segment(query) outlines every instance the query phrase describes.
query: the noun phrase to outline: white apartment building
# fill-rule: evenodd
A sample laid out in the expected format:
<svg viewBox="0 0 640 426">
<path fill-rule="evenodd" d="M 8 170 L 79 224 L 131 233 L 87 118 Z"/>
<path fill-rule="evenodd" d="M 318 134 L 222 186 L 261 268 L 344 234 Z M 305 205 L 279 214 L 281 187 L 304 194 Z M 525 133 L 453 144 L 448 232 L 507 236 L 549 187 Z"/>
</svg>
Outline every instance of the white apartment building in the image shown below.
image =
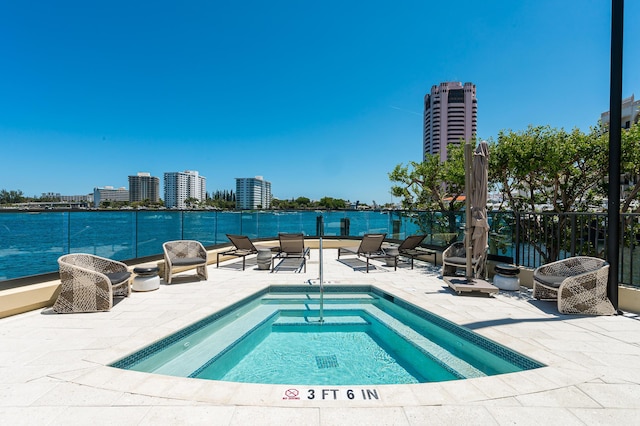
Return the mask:
<svg viewBox="0 0 640 426">
<path fill-rule="evenodd" d="M 423 136 L 423 160 L 430 154 L 439 156 L 441 161 L 445 161 L 447 157 L 447 145 L 452 144 L 460 144 L 460 140 L 467 141 L 475 137 L 477 129 L 477 110 L 476 87 L 473 83 L 449 82 L 444 82 L 431 88 L 431 92 L 424 97 Z"/>
<path fill-rule="evenodd" d="M 206 178 L 202 176 L 196 171 L 187 171 L 183 172 L 164 172 L 164 203 L 167 208 L 173 208 L 184 209 L 188 207 L 185 201 L 189 198 L 193 198 L 203 202 L 206 198 Z"/>
<path fill-rule="evenodd" d="M 640 100 L 635 101 L 633 93 L 630 97 L 623 99 L 622 103 L 621 116 L 621 120 L 622 128 L 628 129 L 634 124 L 639 122 L 640 116 Z M 604 127 L 608 127 L 610 120 L 610 111 L 601 113 L 601 122 Z"/>
<path fill-rule="evenodd" d="M 271 190 L 271 183 L 264 180 L 262 176 L 257 176 L 254 178 L 236 178 L 236 209 L 245 209 L 270 208 L 271 206 L 272 195 Z"/>
<path fill-rule="evenodd" d="M 623 99 L 621 107 L 621 124 L 623 129 L 629 129 L 634 124 L 640 122 L 640 100 L 634 100 L 634 93 L 630 97 Z M 631 175 L 627 175 L 621 176 L 621 189 L 620 187 L 621 196 L 625 197 L 631 187 L 637 185 L 640 178 L 640 176 Z M 610 120 L 610 111 L 606 111 L 601 114 L 601 123 L 606 132 L 608 131 Z"/>
<path fill-rule="evenodd" d="M 102 202 L 109 201 L 118 201 L 129 202 L 129 191 L 123 187 L 119 188 L 115 188 L 112 186 L 106 186 L 104 187 L 95 187 L 93 193 L 94 207 L 99 208 Z"/>
<path fill-rule="evenodd" d="M 48 192 L 46 193 L 41 193 L 41 198 L 51 200 L 56 202 L 80 203 L 84 202 L 89 203 L 93 203 L 93 193 L 81 195 L 62 195 L 59 193 Z"/>
</svg>

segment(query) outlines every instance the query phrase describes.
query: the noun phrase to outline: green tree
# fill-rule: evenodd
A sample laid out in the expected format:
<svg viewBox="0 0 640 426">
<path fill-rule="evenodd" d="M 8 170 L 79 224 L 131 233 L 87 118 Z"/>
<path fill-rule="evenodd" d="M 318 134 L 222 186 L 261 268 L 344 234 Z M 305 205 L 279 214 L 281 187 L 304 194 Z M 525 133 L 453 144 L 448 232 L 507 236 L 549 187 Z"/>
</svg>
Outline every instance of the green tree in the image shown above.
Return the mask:
<svg viewBox="0 0 640 426">
<path fill-rule="evenodd" d="M 535 211 L 540 204 L 550 204 L 555 212 L 585 211 L 596 204 L 596 197 L 599 193 L 608 168 L 608 154 L 607 139 L 595 128 L 588 135 L 575 128 L 571 133 L 546 126 L 529 127 L 522 132 L 500 131 L 497 144 L 493 145 L 490 153 L 489 180 L 500 187 L 509 206 L 515 211 Z"/>
<path fill-rule="evenodd" d="M 636 123 L 628 129 L 623 129 L 621 136 L 621 171 L 629 181 L 630 185 L 624 194 L 624 198 L 621 204 L 621 211 L 624 213 L 632 210 L 632 202 L 638 200 L 640 195 L 640 123 Z M 640 213 L 640 204 L 632 211 Z"/>
<path fill-rule="evenodd" d="M 551 205 L 556 215 L 547 215 L 523 217 L 520 223 L 527 242 L 538 252 L 545 262 L 556 260 L 562 250 L 569 250 L 570 234 L 587 230 L 592 224 L 576 225 L 566 213 L 586 210 L 599 204 L 598 200 L 602 195 L 603 177 L 608 172 L 608 137 L 597 128 L 592 129 L 587 135 L 577 128 L 570 132 L 545 126 L 529 126 L 526 130 L 518 132 L 506 131 L 499 132 L 498 141 L 492 148 L 490 157 L 489 178 L 501 188 L 503 195 L 514 212 L 535 212 L 541 204 Z M 597 247 L 587 240 L 581 251 L 595 253 Z M 525 233 L 526 228 L 534 232 Z"/>
<path fill-rule="evenodd" d="M 21 203 L 26 201 L 24 194 L 19 190 L 12 190 L 8 191 L 4 189 L 0 191 L 0 204 L 8 204 Z"/>
<path fill-rule="evenodd" d="M 394 184 L 391 189 L 392 195 L 401 199 L 401 204 L 404 209 L 415 210 L 427 210 L 456 211 L 464 207 L 464 183 L 465 179 L 464 170 L 464 150 L 462 145 L 451 145 L 448 150 L 448 159 L 441 163 L 438 155 L 427 155 L 423 163 L 411 162 L 406 166 L 398 164 L 388 176 Z"/>
<path fill-rule="evenodd" d="M 295 203 L 299 206 L 303 208 L 307 207 L 311 204 L 311 200 L 309 198 L 305 197 L 298 197 L 295 201 Z"/>
<path fill-rule="evenodd" d="M 391 187 L 392 196 L 400 197 L 402 208 L 410 210 L 425 210 L 446 212 L 446 214 L 419 214 L 412 219 L 423 233 L 442 233 L 453 234 L 457 233 L 456 224 L 456 213 L 464 207 L 464 185 L 465 181 L 464 166 L 464 144 L 462 140 L 459 145 L 449 145 L 448 150 L 448 158 L 442 163 L 438 155 L 427 155 L 423 163 L 411 162 L 408 166 L 398 165 L 389 175 L 390 180 L 396 184 Z"/>
<path fill-rule="evenodd" d="M 331 197 L 324 197 L 319 200 L 318 205 L 320 207 L 326 208 L 329 209 L 342 209 L 346 208 L 346 201 L 341 199 L 335 199 Z"/>
<path fill-rule="evenodd" d="M 184 202 L 187 208 L 192 208 L 196 207 L 199 203 L 200 202 L 197 198 L 191 197 L 187 197 Z"/>
</svg>

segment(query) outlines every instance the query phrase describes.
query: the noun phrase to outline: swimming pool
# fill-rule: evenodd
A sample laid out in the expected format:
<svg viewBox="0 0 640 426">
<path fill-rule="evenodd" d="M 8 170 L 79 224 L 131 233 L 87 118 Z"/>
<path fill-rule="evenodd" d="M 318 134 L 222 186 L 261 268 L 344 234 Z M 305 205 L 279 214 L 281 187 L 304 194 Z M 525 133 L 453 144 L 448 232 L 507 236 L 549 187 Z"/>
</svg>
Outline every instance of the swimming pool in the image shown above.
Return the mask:
<svg viewBox="0 0 640 426">
<path fill-rule="evenodd" d="M 421 383 L 455 380 L 508 373 L 542 367 L 540 363 L 372 286 L 324 286 L 322 321 L 320 321 L 320 294 L 317 286 L 272 286 L 262 291 L 111 364 L 114 367 L 159 374 L 216 380 L 257 383 L 319 385 L 359 385 Z"/>
</svg>

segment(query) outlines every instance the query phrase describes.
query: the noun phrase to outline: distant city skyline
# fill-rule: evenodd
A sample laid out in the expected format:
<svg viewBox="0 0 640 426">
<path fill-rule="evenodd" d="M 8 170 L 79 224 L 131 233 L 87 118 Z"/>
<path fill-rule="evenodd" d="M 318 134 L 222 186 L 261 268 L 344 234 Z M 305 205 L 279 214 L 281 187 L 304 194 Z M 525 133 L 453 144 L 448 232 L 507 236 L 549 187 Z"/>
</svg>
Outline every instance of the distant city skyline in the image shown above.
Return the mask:
<svg viewBox="0 0 640 426">
<path fill-rule="evenodd" d="M 377 0 L 366 3 L 322 2 L 188 2 L 184 4 L 111 1 L 89 3 L 76 0 L 45 1 L 35 6 L 22 2 L 0 3 L 0 94 L 0 142 L 3 147 L 0 189 L 21 190 L 27 197 L 53 192 L 69 195 L 88 193 L 96 186 L 126 187 L 128 176 L 142 170 L 160 177 L 168 170 L 199 170 L 211 189 L 233 189 L 235 177 L 262 175 L 272 183 L 274 197 L 281 199 L 331 197 L 371 204 L 391 202 L 389 174 L 397 164 L 423 161 L 423 101 L 432 86 L 447 81 L 473 82 L 477 88 L 478 108 L 477 138 L 495 140 L 501 130 L 524 130 L 530 124 L 588 131 L 609 108 L 609 90 L 611 3 L 596 0 L 478 1 L 464 0 L 437 3 L 411 0 L 394 4 Z M 640 92 L 640 55 L 634 54 L 640 42 L 640 2 L 625 2 L 623 98 Z"/>
</svg>

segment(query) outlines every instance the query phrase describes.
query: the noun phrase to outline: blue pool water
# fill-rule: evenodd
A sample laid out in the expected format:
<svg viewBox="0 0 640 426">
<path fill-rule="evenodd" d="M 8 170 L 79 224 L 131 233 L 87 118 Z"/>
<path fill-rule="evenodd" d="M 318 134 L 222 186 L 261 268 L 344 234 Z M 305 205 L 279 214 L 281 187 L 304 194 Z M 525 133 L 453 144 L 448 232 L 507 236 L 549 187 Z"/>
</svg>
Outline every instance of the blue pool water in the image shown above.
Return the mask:
<svg viewBox="0 0 640 426">
<path fill-rule="evenodd" d="M 320 318 L 318 288 L 273 286 L 270 292 L 266 291 L 232 306 L 114 363 L 113 367 L 167 375 L 239 382 L 309 385 L 363 385 L 438 382 L 514 372 L 541 367 L 540 363 L 370 286 L 328 287 L 324 295 L 323 322 Z"/>
<path fill-rule="evenodd" d="M 218 372 L 216 368 L 205 369 L 194 377 L 240 382 L 295 384 L 312 384 L 341 385 L 386 383 L 390 381 L 394 383 L 418 383 L 421 377 L 417 372 L 413 374 L 397 361 L 392 354 L 381 345 L 368 332 L 346 329 L 342 331 L 300 332 L 272 332 L 248 354 L 230 368 Z M 371 361 L 363 363 L 362 358 Z"/>
</svg>

